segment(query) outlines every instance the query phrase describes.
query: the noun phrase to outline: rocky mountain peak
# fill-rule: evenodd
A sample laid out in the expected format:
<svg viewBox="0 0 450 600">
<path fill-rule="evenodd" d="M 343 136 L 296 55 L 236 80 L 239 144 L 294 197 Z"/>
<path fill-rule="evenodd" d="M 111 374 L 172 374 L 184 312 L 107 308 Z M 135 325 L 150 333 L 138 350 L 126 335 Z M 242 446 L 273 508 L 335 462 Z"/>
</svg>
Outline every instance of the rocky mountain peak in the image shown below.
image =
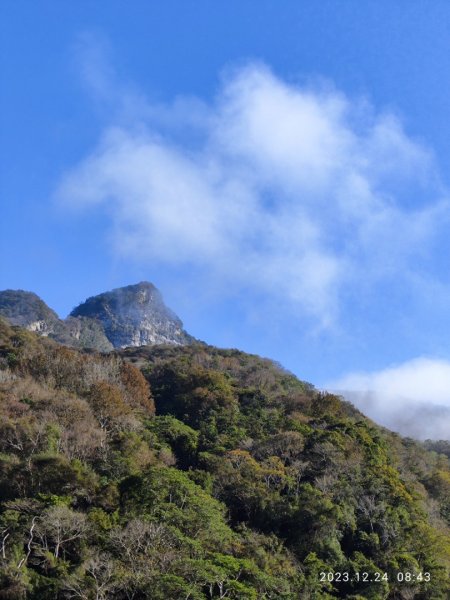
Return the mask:
<svg viewBox="0 0 450 600">
<path fill-rule="evenodd" d="M 102 322 L 106 336 L 115 347 L 137 346 L 164 343 L 184 344 L 189 341 L 189 337 L 183 329 L 183 325 L 180 319 L 166 306 L 158 289 L 151 283 L 143 281 L 137 284 L 115 289 L 89 298 L 71 312 L 71 317 L 85 317 Z"/>
<path fill-rule="evenodd" d="M 151 283 L 144 281 L 137 284 L 114 289 L 89 298 L 74 309 L 67 319 L 63 320 L 35 294 L 19 290 L 6 290 L 0 293 L 0 315 L 12 323 L 50 337 L 66 345 L 105 351 L 117 348 L 158 344 L 187 344 L 193 339 L 184 331 L 182 322 L 165 304 L 159 290 Z"/>
</svg>

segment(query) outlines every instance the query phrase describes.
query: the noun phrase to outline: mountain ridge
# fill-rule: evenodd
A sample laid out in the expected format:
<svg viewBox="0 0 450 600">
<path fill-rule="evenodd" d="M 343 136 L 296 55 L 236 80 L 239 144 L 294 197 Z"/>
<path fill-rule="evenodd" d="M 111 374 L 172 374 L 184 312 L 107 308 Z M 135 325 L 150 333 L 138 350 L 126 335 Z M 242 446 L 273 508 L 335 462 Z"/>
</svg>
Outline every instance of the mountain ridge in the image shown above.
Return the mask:
<svg viewBox="0 0 450 600">
<path fill-rule="evenodd" d="M 174 344 L 188 344 L 194 339 L 183 328 L 183 323 L 175 313 L 165 305 L 162 295 L 152 282 L 142 281 L 136 284 L 121 287 L 90 297 L 73 309 L 66 319 L 62 319 L 38 296 L 33 292 L 21 290 L 8 290 L 0 291 L 0 315 L 7 319 L 11 324 L 20 326 L 68 346 L 106 352 L 119 348 L 163 343 Z"/>
</svg>

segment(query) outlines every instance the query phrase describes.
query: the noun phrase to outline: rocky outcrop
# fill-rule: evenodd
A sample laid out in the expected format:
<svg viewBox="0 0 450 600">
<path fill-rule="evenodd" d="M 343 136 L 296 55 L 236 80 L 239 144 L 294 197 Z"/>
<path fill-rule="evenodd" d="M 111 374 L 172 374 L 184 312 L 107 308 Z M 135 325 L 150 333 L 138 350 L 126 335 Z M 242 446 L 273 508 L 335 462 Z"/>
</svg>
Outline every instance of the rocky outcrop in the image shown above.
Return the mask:
<svg viewBox="0 0 450 600">
<path fill-rule="evenodd" d="M 70 316 L 76 318 L 83 317 L 91 319 L 102 324 L 106 336 L 115 348 L 119 348 L 166 343 L 173 344 L 187 344 L 191 339 L 184 330 L 182 322 L 165 304 L 160 293 L 154 285 L 148 282 L 142 282 L 138 284 L 116 289 L 90 298 L 73 310 Z"/>
<path fill-rule="evenodd" d="M 0 292 L 0 314 L 14 325 L 19 325 L 42 335 L 50 337 L 63 344 L 80 348 L 87 348 L 105 352 L 116 348 L 160 344 L 187 344 L 193 339 L 184 331 L 182 321 L 165 305 L 160 293 L 154 285 L 148 282 L 141 283 L 120 288 L 91 297 L 72 311 L 68 318 L 62 321 L 37 295 L 30 292 L 10 290 Z"/>
</svg>

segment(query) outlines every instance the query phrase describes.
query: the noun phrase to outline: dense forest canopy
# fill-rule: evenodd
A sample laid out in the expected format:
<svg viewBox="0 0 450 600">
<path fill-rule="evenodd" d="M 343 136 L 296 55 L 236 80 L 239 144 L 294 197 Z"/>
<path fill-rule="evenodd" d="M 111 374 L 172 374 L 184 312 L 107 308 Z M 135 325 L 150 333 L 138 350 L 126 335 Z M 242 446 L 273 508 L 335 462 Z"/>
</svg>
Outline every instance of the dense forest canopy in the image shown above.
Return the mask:
<svg viewBox="0 0 450 600">
<path fill-rule="evenodd" d="M 376 426 L 352 406 L 331 394 L 321 393 L 268 360 L 234 350 L 221 350 L 202 344 L 132 348 L 110 354 L 77 351 L 0 321 L 0 598 L 41 600 L 65 598 L 134 600 L 272 599 L 447 599 L 450 558 L 450 469 L 446 443 L 419 444 Z"/>
</svg>

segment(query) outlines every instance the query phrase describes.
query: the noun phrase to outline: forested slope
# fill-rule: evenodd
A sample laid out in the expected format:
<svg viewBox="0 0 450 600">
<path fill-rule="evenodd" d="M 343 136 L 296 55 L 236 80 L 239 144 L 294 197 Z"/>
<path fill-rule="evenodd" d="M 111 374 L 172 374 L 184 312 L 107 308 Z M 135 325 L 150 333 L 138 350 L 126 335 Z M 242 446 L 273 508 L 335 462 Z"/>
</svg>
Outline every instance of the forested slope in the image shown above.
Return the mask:
<svg viewBox="0 0 450 600">
<path fill-rule="evenodd" d="M 440 600 L 448 597 L 450 469 L 447 457 L 375 426 L 352 406 L 331 395 L 322 394 L 269 361 L 234 350 L 220 350 L 201 344 L 134 348 L 111 354 L 80 353 L 0 321 L 0 598 L 44 600 L 52 598 L 197 600 L 212 598 L 258 599 L 396 598 Z"/>
</svg>

